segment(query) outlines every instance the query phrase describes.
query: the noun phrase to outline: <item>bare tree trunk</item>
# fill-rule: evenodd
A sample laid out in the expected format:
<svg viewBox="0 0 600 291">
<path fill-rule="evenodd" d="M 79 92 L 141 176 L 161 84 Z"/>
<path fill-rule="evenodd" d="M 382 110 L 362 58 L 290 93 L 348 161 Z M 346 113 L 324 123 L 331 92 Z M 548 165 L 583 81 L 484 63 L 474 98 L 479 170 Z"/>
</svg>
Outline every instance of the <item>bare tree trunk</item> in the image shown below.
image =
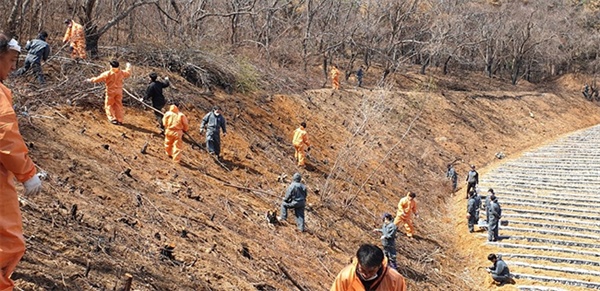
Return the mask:
<svg viewBox="0 0 600 291">
<path fill-rule="evenodd" d="M 444 63 L 443 68 L 443 73 L 445 76 L 448 72 L 448 65 L 451 59 L 451 56 L 448 56 L 448 57 Z"/>
<path fill-rule="evenodd" d="M 511 78 L 512 84 L 512 85 L 516 85 L 518 79 L 521 66 L 521 59 L 519 58 L 515 58 L 513 61 L 513 70 Z"/>
<path fill-rule="evenodd" d="M 7 27 L 6 31 L 9 35 L 14 36 L 16 35 L 17 30 L 18 22 L 17 18 L 19 13 L 19 9 L 21 6 L 21 0 L 14 0 L 13 3 L 7 22 Z"/>
<path fill-rule="evenodd" d="M 425 61 L 422 63 L 420 71 L 420 74 L 425 75 L 427 66 L 430 64 L 431 56 L 432 55 L 428 55 Z"/>
</svg>

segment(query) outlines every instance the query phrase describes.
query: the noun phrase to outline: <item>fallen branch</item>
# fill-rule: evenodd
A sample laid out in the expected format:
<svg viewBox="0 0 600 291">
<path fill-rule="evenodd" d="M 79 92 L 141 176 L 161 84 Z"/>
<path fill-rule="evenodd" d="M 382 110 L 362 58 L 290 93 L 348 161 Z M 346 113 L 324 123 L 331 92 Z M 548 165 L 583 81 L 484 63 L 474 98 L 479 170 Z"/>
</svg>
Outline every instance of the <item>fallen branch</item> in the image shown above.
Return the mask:
<svg viewBox="0 0 600 291">
<path fill-rule="evenodd" d="M 278 267 L 292 283 L 295 286 L 301 291 L 305 291 L 305 290 L 287 271 L 281 262 L 279 262 L 276 264 Z"/>
</svg>

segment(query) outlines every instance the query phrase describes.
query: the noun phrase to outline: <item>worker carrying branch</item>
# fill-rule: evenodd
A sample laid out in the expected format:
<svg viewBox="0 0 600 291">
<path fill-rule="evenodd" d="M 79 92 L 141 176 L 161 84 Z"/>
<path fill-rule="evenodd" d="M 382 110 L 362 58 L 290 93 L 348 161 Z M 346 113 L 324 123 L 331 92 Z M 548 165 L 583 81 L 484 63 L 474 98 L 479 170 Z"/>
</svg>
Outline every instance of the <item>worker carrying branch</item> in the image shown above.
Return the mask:
<svg viewBox="0 0 600 291">
<path fill-rule="evenodd" d="M 162 122 L 165 128 L 165 140 L 164 145 L 166 154 L 173 159 L 173 162 L 178 163 L 180 162 L 183 142 L 182 140 L 184 132 L 187 132 L 189 129 L 189 125 L 187 117 L 182 113 L 181 113 L 176 105 L 171 105 L 169 111 L 165 113 Z"/>
<path fill-rule="evenodd" d="M 21 215 L 17 193 L 14 182 L 15 178 L 24 185 L 26 195 L 34 195 L 40 193 L 42 186 L 41 181 L 36 173 L 36 167 L 28 155 L 28 150 L 19 131 L 18 121 L 12 103 L 12 92 L 2 84 L 8 77 L 9 73 L 15 69 L 21 48 L 16 40 L 10 38 L 5 33 L 0 33 L 0 239 L 0 290 L 13 290 L 14 284 L 10 277 L 25 251 L 25 245 Z"/>
<path fill-rule="evenodd" d="M 409 191 L 406 196 L 399 201 L 398 208 L 396 216 L 394 220 L 394 224 L 399 228 L 401 223 L 403 222 L 406 233 L 409 238 L 413 238 L 414 232 L 414 226 L 412 216 L 418 217 L 417 210 L 417 205 L 415 200 L 416 194 Z"/>
<path fill-rule="evenodd" d="M 68 26 L 63 39 L 63 43 L 69 42 L 70 46 L 71 54 L 72 59 L 86 59 L 86 44 L 84 27 L 81 24 L 77 23 L 71 19 L 67 19 L 63 22 Z"/>
<path fill-rule="evenodd" d="M 111 69 L 104 72 L 100 75 L 96 77 L 85 80 L 93 83 L 106 82 L 106 93 L 104 109 L 109 122 L 116 125 L 122 125 L 124 116 L 122 101 L 123 99 L 123 80 L 131 76 L 131 64 L 127 62 L 125 70 L 119 70 L 119 63 L 116 59 L 109 62 Z"/>
<path fill-rule="evenodd" d="M 306 122 L 301 122 L 300 127 L 295 130 L 292 142 L 295 150 L 295 159 L 299 167 L 305 167 L 306 151 L 310 151 L 310 144 L 307 132 L 306 131 Z"/>
</svg>

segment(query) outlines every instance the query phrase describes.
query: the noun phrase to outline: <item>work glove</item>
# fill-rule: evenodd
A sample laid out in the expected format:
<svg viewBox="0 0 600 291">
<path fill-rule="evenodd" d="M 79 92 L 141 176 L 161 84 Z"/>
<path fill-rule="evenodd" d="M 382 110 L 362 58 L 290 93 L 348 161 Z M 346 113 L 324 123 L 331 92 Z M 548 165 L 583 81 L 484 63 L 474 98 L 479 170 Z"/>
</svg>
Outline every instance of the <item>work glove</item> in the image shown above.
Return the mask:
<svg viewBox="0 0 600 291">
<path fill-rule="evenodd" d="M 308 146 L 307 151 L 308 153 L 311 149 L 311 146 Z"/>
<path fill-rule="evenodd" d="M 131 65 L 128 61 L 126 64 L 126 67 L 127 69 L 131 67 Z"/>
<path fill-rule="evenodd" d="M 204 128 L 201 128 L 199 132 L 202 133 L 204 132 Z"/>
<path fill-rule="evenodd" d="M 169 81 L 169 77 L 165 77 L 164 79 L 165 81 Z"/>
<path fill-rule="evenodd" d="M 42 187 L 42 183 L 40 179 L 38 173 L 31 178 L 23 183 L 25 190 L 25 195 L 36 195 L 41 191 Z"/>
</svg>

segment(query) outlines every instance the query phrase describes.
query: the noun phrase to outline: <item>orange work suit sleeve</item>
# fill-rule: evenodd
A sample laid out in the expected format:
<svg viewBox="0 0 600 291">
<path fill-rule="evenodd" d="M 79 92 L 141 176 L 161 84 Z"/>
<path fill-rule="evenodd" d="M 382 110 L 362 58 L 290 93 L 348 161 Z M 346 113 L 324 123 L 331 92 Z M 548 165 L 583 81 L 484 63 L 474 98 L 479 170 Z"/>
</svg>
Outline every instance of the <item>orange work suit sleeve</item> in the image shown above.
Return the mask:
<svg viewBox="0 0 600 291">
<path fill-rule="evenodd" d="M 182 128 L 184 132 L 187 132 L 189 129 L 189 122 L 186 116 L 182 114 L 181 117 Z"/>
<path fill-rule="evenodd" d="M 25 182 L 36 174 L 36 170 L 32 161 L 29 157 L 27 148 L 19 131 L 18 126 L 17 118 L 12 106 L 12 95 L 9 89 L 0 83 L 0 173 L 5 170 L 14 174 L 18 181 Z"/>
<path fill-rule="evenodd" d="M 110 71 L 106 71 L 99 75 L 99 76 L 91 78 L 90 81 L 94 83 L 105 82 L 110 74 Z"/>
<path fill-rule="evenodd" d="M 65 33 L 63 40 L 63 42 L 70 41 L 72 32 L 72 26 L 68 27 Z"/>
</svg>

